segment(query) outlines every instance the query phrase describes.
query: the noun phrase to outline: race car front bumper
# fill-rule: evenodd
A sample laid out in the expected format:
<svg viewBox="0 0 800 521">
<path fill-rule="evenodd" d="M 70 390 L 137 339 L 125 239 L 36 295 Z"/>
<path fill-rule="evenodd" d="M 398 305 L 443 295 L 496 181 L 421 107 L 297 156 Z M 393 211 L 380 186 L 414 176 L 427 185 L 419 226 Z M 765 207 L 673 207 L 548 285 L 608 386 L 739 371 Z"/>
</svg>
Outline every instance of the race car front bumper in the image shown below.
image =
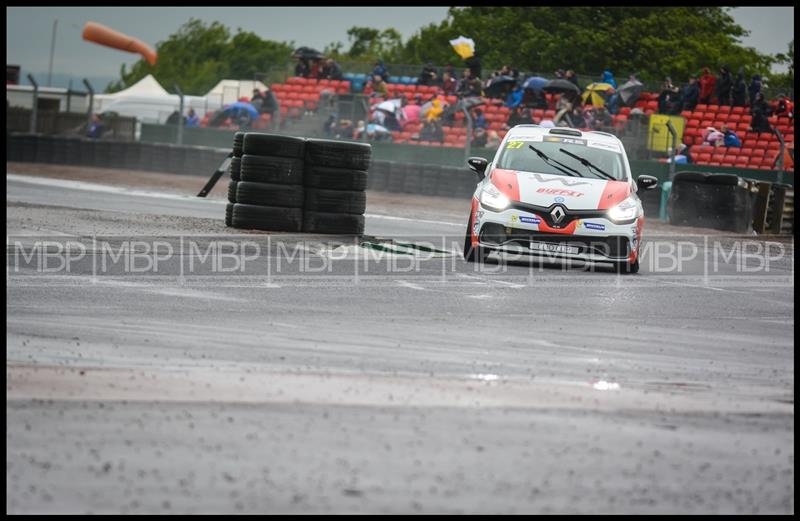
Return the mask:
<svg viewBox="0 0 800 521">
<path fill-rule="evenodd" d="M 583 219 L 572 219 L 561 228 L 556 229 L 548 226 L 542 217 L 534 213 L 512 208 L 497 212 L 478 204 L 474 208 L 472 219 L 473 244 L 487 250 L 555 259 L 571 259 L 592 262 L 635 262 L 638 253 L 643 217 L 632 223 L 624 224 L 616 224 L 606 218 L 595 217 Z"/>
</svg>

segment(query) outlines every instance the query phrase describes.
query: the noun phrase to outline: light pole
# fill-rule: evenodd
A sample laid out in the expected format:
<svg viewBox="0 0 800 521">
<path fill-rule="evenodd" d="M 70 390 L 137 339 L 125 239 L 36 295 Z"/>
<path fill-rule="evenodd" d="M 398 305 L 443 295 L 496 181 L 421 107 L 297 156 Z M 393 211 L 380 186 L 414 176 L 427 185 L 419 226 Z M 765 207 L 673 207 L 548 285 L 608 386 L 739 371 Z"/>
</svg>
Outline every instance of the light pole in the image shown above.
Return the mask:
<svg viewBox="0 0 800 521">
<path fill-rule="evenodd" d="M 52 74 L 54 55 L 55 44 L 58 19 L 54 21 L 53 27 L 51 43 L 50 56 L 49 62 L 48 77 L 47 86 L 50 87 L 52 86 L 51 79 L 52 81 Z"/>
</svg>

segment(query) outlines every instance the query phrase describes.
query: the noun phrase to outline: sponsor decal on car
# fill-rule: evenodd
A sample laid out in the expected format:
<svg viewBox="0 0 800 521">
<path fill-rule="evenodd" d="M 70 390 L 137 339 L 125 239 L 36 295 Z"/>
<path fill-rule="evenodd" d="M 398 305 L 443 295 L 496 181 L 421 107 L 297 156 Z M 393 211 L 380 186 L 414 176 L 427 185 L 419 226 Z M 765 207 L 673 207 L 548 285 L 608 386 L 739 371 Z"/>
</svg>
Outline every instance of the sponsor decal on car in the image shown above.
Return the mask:
<svg viewBox="0 0 800 521">
<path fill-rule="evenodd" d="M 565 178 L 562 176 L 546 177 L 537 173 L 531 174 L 531 176 L 541 183 L 555 182 L 559 182 L 564 185 L 569 187 L 581 185 L 589 185 L 589 182 L 572 180 Z"/>
<path fill-rule="evenodd" d="M 544 187 L 537 189 L 537 193 L 544 193 L 556 195 L 563 195 L 573 197 L 580 197 L 584 195 L 584 193 L 571 190 L 562 189 L 554 188 L 547 188 Z"/>
<path fill-rule="evenodd" d="M 517 215 L 516 214 L 512 214 L 510 218 L 510 219 L 512 223 L 516 223 L 518 219 Z"/>
<path fill-rule="evenodd" d="M 585 228 L 594 230 L 603 231 L 605 230 L 605 225 L 599 223 L 585 222 L 584 221 L 583 225 Z"/>
<path fill-rule="evenodd" d="M 557 203 L 562 203 L 566 200 L 562 197 L 558 196 L 554 198 L 554 201 Z"/>
<path fill-rule="evenodd" d="M 521 216 L 520 219 L 521 222 L 531 224 L 540 224 L 541 222 L 540 218 L 535 217 Z"/>
</svg>

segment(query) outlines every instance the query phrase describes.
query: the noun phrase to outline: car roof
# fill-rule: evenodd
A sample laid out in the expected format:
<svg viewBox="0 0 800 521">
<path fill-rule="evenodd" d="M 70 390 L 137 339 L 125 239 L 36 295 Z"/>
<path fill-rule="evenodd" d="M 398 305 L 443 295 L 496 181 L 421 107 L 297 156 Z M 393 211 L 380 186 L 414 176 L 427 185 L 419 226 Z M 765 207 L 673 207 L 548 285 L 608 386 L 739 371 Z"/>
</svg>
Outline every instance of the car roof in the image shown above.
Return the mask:
<svg viewBox="0 0 800 521">
<path fill-rule="evenodd" d="M 506 138 L 520 138 L 547 135 L 554 135 L 580 137 L 593 142 L 619 144 L 620 140 L 615 136 L 606 132 L 594 131 L 581 131 L 577 129 L 562 127 L 557 127 L 549 128 L 536 125 L 517 125 L 508 131 Z"/>
</svg>

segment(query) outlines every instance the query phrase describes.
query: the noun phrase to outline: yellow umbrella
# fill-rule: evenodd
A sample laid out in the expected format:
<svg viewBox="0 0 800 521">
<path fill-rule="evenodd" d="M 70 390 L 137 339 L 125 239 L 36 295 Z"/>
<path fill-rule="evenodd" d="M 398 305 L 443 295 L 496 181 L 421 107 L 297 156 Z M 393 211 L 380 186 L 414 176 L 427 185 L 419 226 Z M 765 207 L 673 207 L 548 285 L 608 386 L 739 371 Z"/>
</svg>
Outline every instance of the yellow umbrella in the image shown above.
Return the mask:
<svg viewBox="0 0 800 521">
<path fill-rule="evenodd" d="M 456 52 L 461 58 L 466 60 L 474 55 L 475 47 L 475 42 L 471 39 L 463 36 L 459 36 L 459 38 L 448 41 L 452 46 Z"/>
<path fill-rule="evenodd" d="M 614 93 L 614 87 L 607 83 L 596 83 L 589 84 L 582 95 L 582 101 L 585 105 L 590 99 L 592 105 L 596 107 L 600 107 L 605 105 L 607 97 Z"/>
</svg>

